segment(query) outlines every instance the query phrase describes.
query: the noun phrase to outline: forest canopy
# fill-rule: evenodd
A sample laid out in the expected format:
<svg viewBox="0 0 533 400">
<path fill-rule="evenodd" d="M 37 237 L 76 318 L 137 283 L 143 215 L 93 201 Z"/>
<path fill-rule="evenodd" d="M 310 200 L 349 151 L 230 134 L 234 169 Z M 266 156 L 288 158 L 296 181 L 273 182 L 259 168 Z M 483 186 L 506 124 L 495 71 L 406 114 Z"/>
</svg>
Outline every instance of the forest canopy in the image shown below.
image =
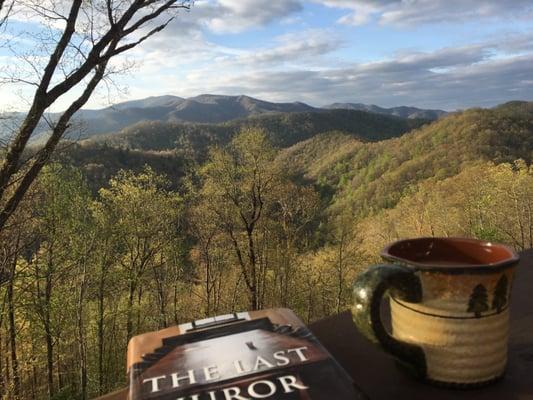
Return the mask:
<svg viewBox="0 0 533 400">
<path fill-rule="evenodd" d="M 531 108 L 508 106 L 490 110 L 470 110 L 452 115 L 404 134 L 400 128 L 395 137 L 382 140 L 365 139 L 345 131 L 315 133 L 292 145 L 274 140 L 268 126 L 242 126 L 216 141 L 208 141 L 181 153 L 174 148 L 151 150 L 107 144 L 78 143 L 66 147 L 36 180 L 0 239 L 0 261 L 4 279 L 0 289 L 0 398 L 13 399 L 16 391 L 21 398 L 79 398 L 95 396 L 123 386 L 126 378 L 124 356 L 128 341 L 133 335 L 216 314 L 268 307 L 290 307 L 308 323 L 350 307 L 352 281 L 365 266 L 378 261 L 377 252 L 389 241 L 412 236 L 464 236 L 504 242 L 519 250 L 533 247 L 533 185 Z"/>
</svg>

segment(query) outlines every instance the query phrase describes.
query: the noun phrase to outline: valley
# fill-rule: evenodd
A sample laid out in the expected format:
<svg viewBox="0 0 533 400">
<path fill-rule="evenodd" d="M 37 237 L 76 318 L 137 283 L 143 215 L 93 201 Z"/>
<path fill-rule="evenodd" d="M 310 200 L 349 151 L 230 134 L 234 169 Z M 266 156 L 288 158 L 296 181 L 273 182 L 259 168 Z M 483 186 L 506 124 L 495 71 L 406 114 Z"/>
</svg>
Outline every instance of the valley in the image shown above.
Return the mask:
<svg viewBox="0 0 533 400">
<path fill-rule="evenodd" d="M 308 323 L 350 308 L 352 280 L 368 265 L 379 261 L 378 254 L 384 245 L 396 239 L 417 236 L 463 236 L 503 242 L 519 250 L 533 247 L 533 102 L 511 102 L 489 109 L 476 108 L 444 115 L 433 121 L 350 109 L 261 113 L 217 123 L 157 120 L 136 122 L 113 132 L 64 140 L 27 195 L 3 235 L 4 254 L 17 261 L 7 269 L 7 285 L 20 302 L 16 311 L 33 324 L 20 327 L 16 338 L 23 350 L 16 359 L 28 372 L 36 354 L 46 371 L 46 354 L 59 357 L 54 368 L 76 370 L 80 326 L 86 329 L 87 371 L 104 393 L 126 384 L 123 357 L 128 339 L 135 334 L 235 310 L 290 307 Z M 77 373 L 62 372 L 66 397 L 76 391 Z M 23 373 L 23 379 L 38 377 L 33 386 L 45 391 L 45 375 Z M 40 141 L 34 141 L 25 157 L 32 157 L 40 151 Z M 44 340 L 33 341 L 36 330 Z"/>
</svg>

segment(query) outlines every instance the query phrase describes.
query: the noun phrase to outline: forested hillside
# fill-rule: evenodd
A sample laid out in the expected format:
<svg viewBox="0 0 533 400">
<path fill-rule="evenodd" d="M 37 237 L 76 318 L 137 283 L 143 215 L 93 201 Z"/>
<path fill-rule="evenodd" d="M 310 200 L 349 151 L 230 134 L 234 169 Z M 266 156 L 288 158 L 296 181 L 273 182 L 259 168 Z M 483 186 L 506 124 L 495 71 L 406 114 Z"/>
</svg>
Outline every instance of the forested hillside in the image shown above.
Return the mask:
<svg viewBox="0 0 533 400">
<path fill-rule="evenodd" d="M 341 208 L 351 207 L 355 212 L 366 214 L 374 210 L 393 207 L 406 191 L 412 190 L 416 184 L 426 179 L 438 180 L 455 175 L 470 164 L 481 161 L 506 162 L 522 159 L 529 163 L 533 158 L 533 112 L 532 103 L 516 103 L 503 105 L 493 110 L 475 109 L 451 115 L 397 138 L 371 143 L 366 143 L 339 133 L 320 135 L 289 148 L 280 155 L 281 162 L 291 165 L 292 172 L 333 188 L 336 194 L 335 203 Z"/>
<path fill-rule="evenodd" d="M 67 399 L 91 397 L 125 385 L 125 353 L 128 340 L 136 334 L 210 315 L 267 307 L 291 307 L 307 322 L 347 309 L 351 302 L 351 282 L 363 267 L 376 261 L 379 249 L 387 242 L 403 237 L 436 235 L 477 237 L 505 242 L 520 250 L 533 245 L 533 103 L 514 102 L 492 109 L 473 109 L 449 115 L 431 123 L 348 110 L 266 115 L 219 124 L 143 123 L 95 140 L 67 144 L 39 178 L 1 238 L 0 265 L 5 280 L 0 286 L 0 397 L 42 398 Z"/>
<path fill-rule="evenodd" d="M 149 150 L 161 150 L 176 149 L 181 150 L 185 146 L 200 152 L 205 151 L 207 145 L 227 143 L 235 133 L 244 128 L 253 127 L 264 129 L 270 140 L 276 147 L 287 147 L 320 133 L 330 131 L 342 131 L 366 141 L 382 140 L 398 136 L 424 124 L 429 121 L 421 119 L 409 119 L 351 110 L 330 110 L 318 112 L 305 112 L 266 114 L 219 124 L 191 124 L 156 122 L 143 122 L 130 126 L 119 132 L 108 135 L 97 136 L 87 141 L 138 149 Z"/>
<path fill-rule="evenodd" d="M 219 124 L 191 124 L 160 122 L 155 121 L 137 123 L 117 133 L 97 136 L 83 141 L 67 143 L 56 159 L 66 162 L 83 169 L 91 187 L 96 189 L 105 185 L 108 180 L 121 169 L 127 169 L 139 172 L 146 164 L 169 177 L 175 189 L 179 189 L 180 180 L 192 166 L 205 162 L 210 146 L 225 146 L 234 135 L 244 129 L 253 127 L 264 130 L 272 144 L 278 148 L 285 148 L 323 132 L 332 131 L 341 131 L 350 136 L 366 142 L 381 140 L 401 135 L 428 122 L 424 120 L 398 118 L 357 111 L 343 110 L 332 111 L 276 114 L 263 115 Z"/>
<path fill-rule="evenodd" d="M 175 149 L 158 151 L 126 148 L 126 147 L 111 146 L 105 143 L 67 142 L 57 153 L 54 160 L 60 163 L 72 166 L 80 169 L 87 181 L 91 189 L 95 194 L 100 188 L 108 186 L 108 181 L 121 170 L 126 170 L 134 172 L 141 172 L 146 165 L 166 176 L 172 189 L 179 190 L 182 185 L 182 180 L 189 169 L 193 167 L 195 158 Z"/>
</svg>

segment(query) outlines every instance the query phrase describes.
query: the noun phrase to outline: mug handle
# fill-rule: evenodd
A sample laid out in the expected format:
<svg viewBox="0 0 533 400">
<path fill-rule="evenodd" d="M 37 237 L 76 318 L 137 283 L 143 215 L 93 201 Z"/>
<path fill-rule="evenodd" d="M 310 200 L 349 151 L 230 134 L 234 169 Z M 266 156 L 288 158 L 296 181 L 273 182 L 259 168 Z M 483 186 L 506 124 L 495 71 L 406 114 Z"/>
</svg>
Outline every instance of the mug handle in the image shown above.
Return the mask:
<svg viewBox="0 0 533 400">
<path fill-rule="evenodd" d="M 383 264 L 370 267 L 356 278 L 353 288 L 354 292 L 354 302 L 352 308 L 353 320 L 359 331 L 368 339 L 392 355 L 405 367 L 416 376 L 422 378 L 426 376 L 427 370 L 425 356 L 421 347 L 413 344 L 400 341 L 391 336 L 387 331 L 382 323 L 380 310 L 382 298 L 387 291 L 396 298 L 409 302 L 416 303 L 422 301 L 422 287 L 419 279 L 412 269 L 398 265 L 387 265 Z"/>
</svg>

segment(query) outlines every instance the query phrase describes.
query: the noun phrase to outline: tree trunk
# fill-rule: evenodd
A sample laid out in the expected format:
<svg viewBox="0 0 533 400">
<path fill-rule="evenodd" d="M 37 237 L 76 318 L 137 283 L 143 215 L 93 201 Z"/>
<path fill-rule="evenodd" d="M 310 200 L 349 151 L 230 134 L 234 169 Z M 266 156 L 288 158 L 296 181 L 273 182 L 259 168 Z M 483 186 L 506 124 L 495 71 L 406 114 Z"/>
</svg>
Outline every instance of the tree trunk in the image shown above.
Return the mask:
<svg viewBox="0 0 533 400">
<path fill-rule="evenodd" d="M 16 335 L 15 312 L 14 308 L 13 285 L 13 277 L 9 282 L 7 289 L 8 311 L 9 334 L 11 357 L 11 362 L 13 385 L 13 395 L 15 399 L 18 399 L 20 394 L 20 382 L 19 367 L 17 355 L 16 344 Z M 14 277 L 14 273 L 10 276 Z"/>
<path fill-rule="evenodd" d="M 250 288 L 250 309 L 253 311 L 258 310 L 259 308 L 257 287 L 255 285 Z"/>
<path fill-rule="evenodd" d="M 4 398 L 4 395 L 6 384 L 3 365 L 3 346 L 2 348 L 3 343 L 2 328 L 2 318 L 0 313 L 0 398 Z"/>
<path fill-rule="evenodd" d="M 258 278 L 257 273 L 257 262 L 256 255 L 255 246 L 253 238 L 253 228 L 247 228 L 248 246 L 248 254 L 249 262 L 251 270 L 251 276 L 250 299 L 250 304 L 251 310 L 258 310 L 259 308 Z"/>
<path fill-rule="evenodd" d="M 221 279 L 220 267 L 221 269 L 220 263 L 217 263 L 217 268 L 218 274 L 217 272 L 216 287 L 214 301 L 215 301 L 214 312 L 217 316 L 219 314 L 220 306 L 222 295 L 222 285 L 223 279 Z"/>
<path fill-rule="evenodd" d="M 60 391 L 63 389 L 64 385 L 63 374 L 63 370 L 61 362 L 61 358 L 60 356 L 62 353 L 60 346 L 60 342 L 58 340 L 57 345 L 57 351 L 55 352 L 56 356 L 56 370 L 58 387 L 57 390 Z"/>
<path fill-rule="evenodd" d="M 178 307 L 178 291 L 179 293 L 178 286 L 178 279 L 175 279 L 174 286 L 173 306 L 174 323 L 177 325 L 179 324 Z"/>
<path fill-rule="evenodd" d="M 127 307 L 127 337 L 126 344 L 127 344 L 132 336 L 133 332 L 133 305 L 136 287 L 134 286 L 136 286 L 132 280 L 129 285 L 129 293 Z"/>
<path fill-rule="evenodd" d="M 98 358 L 98 394 L 101 395 L 103 394 L 104 386 L 103 361 L 104 341 L 104 296 L 105 280 L 105 276 L 103 271 L 101 271 L 98 290 L 98 307 L 97 330 L 97 336 Z"/>
<path fill-rule="evenodd" d="M 159 272 L 157 266 L 153 266 L 154 278 L 156 285 L 157 292 L 158 314 L 159 312 L 158 321 L 158 329 L 163 329 L 167 327 L 166 308 L 166 301 L 165 280 L 167 276 L 165 266 L 165 261 L 163 255 L 160 255 L 160 266 L 161 270 Z"/>
<path fill-rule="evenodd" d="M 38 386 L 37 383 L 37 370 L 36 363 L 32 361 L 32 371 L 31 386 L 31 390 L 32 400 L 36 400 L 36 390 Z M 37 358 L 35 354 L 35 346 L 33 338 L 32 337 L 31 346 L 32 360 L 36 360 Z"/>
<path fill-rule="evenodd" d="M 344 230 L 341 234 L 341 239 L 339 244 L 338 263 L 337 268 L 338 266 L 338 289 L 336 305 L 336 312 L 339 313 L 341 312 L 342 299 L 343 295 L 344 275 L 344 261 L 345 263 L 344 257 L 346 237 Z"/>
<path fill-rule="evenodd" d="M 232 301 L 231 306 L 231 311 L 234 312 L 236 311 L 237 297 L 238 292 L 239 294 L 239 288 L 242 276 L 244 275 L 240 274 L 238 277 L 237 281 L 236 279 L 235 287 L 233 291 Z"/>
<path fill-rule="evenodd" d="M 281 288 L 282 292 L 281 297 L 281 303 L 282 307 L 287 307 L 289 295 L 289 282 L 291 262 L 290 257 L 291 251 L 288 239 L 285 248 L 285 253 L 286 254 L 282 255 L 283 271 L 281 275 L 282 277 L 282 281 Z"/>
<path fill-rule="evenodd" d="M 53 369 L 53 344 L 49 326 L 47 325 L 45 328 L 46 336 L 45 334 L 46 339 L 47 357 L 47 376 L 48 390 L 49 398 L 52 398 L 55 392 L 54 384 Z"/>
<path fill-rule="evenodd" d="M 143 289 L 142 285 L 137 285 L 139 286 L 137 292 L 138 293 L 137 300 L 137 320 L 136 329 L 138 332 L 141 328 L 141 303 L 142 299 Z"/>
<path fill-rule="evenodd" d="M 9 365 L 9 360 L 7 352 L 7 345 L 8 343 L 6 341 L 6 346 L 5 365 L 5 380 L 6 382 L 10 382 L 11 381 L 11 377 Z"/>
<path fill-rule="evenodd" d="M 83 264 L 82 280 L 79 291 L 77 317 L 78 321 L 78 344 L 80 371 L 79 369 L 81 389 L 81 400 L 87 400 L 87 372 L 86 347 L 83 316 L 85 312 L 83 308 L 87 281 L 86 267 L 86 263 L 84 259 Z"/>
<path fill-rule="evenodd" d="M 204 259 L 206 271 L 206 282 L 205 280 L 206 288 L 206 309 L 205 316 L 207 317 L 210 315 L 211 311 L 211 268 L 210 257 L 208 248 L 209 244 L 207 244 L 205 249 L 204 250 Z"/>
<path fill-rule="evenodd" d="M 53 371 L 54 362 L 53 359 L 53 345 L 53 340 L 51 328 L 50 312 L 52 287 L 51 266 L 49 265 L 46 278 L 45 299 L 44 322 L 45 336 L 47 352 L 47 366 L 48 388 L 48 392 L 50 399 L 55 393 Z"/>
</svg>

